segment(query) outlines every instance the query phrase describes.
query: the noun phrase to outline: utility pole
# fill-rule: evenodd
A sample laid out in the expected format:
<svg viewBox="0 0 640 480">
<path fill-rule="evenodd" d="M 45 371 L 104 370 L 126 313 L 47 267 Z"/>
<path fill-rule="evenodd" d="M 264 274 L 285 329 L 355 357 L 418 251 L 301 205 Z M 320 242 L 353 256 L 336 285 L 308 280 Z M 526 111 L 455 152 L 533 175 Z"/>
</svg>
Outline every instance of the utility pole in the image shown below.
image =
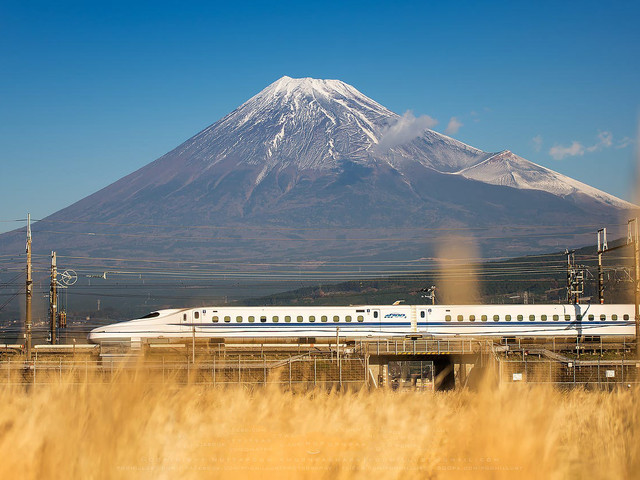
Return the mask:
<svg viewBox="0 0 640 480">
<path fill-rule="evenodd" d="M 25 333 L 26 353 L 27 361 L 31 361 L 32 323 L 32 295 L 33 291 L 32 270 L 31 258 L 32 254 L 31 247 L 32 249 L 32 242 L 30 220 L 30 213 L 28 213 L 27 224 L 27 237 L 26 250 L 27 260 L 26 283 L 25 328 Z"/>
<path fill-rule="evenodd" d="M 597 236 L 597 243 L 598 247 L 597 251 L 598 257 L 598 298 L 600 304 L 604 304 L 604 276 L 602 266 L 602 254 L 608 249 L 606 228 L 598 229 Z"/>
<path fill-rule="evenodd" d="M 436 286 L 431 286 L 431 288 L 429 289 L 431 301 L 432 301 L 432 305 L 435 305 L 436 295 Z"/>
<path fill-rule="evenodd" d="M 572 303 L 571 290 L 572 277 L 571 272 L 571 268 L 572 264 L 571 259 L 573 252 L 569 252 L 568 249 L 564 251 L 567 256 L 567 302 L 568 304 Z"/>
<path fill-rule="evenodd" d="M 56 334 L 57 312 L 57 269 L 56 252 L 52 251 L 51 254 L 51 277 L 49 301 L 50 307 L 50 336 L 52 345 L 56 344 Z"/>
<path fill-rule="evenodd" d="M 194 320 L 192 315 L 192 364 L 196 365 L 195 364 L 195 339 L 196 333 Z"/>
<path fill-rule="evenodd" d="M 567 303 L 572 304 L 578 304 L 580 300 L 580 296 L 584 291 L 584 282 L 586 267 L 583 265 L 575 265 L 575 251 L 566 250 L 565 253 L 567 256 Z"/>
<path fill-rule="evenodd" d="M 633 236 L 634 244 L 635 290 L 634 300 L 635 308 L 635 325 L 636 347 L 636 355 L 639 360 L 640 358 L 640 245 L 638 237 L 638 219 L 637 217 L 628 221 L 628 244 Z"/>
<path fill-rule="evenodd" d="M 434 304 L 435 306 L 436 286 L 432 286 L 429 288 L 423 288 L 419 291 L 421 292 L 425 292 L 425 294 L 421 296 L 423 297 L 421 298 L 426 298 L 431 300 L 433 306 Z"/>
</svg>

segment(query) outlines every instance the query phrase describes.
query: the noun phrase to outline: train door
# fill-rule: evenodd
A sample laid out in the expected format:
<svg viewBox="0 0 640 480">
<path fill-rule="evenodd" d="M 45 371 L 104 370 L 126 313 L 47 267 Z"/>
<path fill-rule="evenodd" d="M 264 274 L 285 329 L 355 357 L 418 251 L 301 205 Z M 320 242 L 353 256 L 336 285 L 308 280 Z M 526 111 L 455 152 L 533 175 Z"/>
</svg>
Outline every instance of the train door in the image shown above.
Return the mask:
<svg viewBox="0 0 640 480">
<path fill-rule="evenodd" d="M 425 334 L 428 330 L 428 318 L 431 312 L 431 309 L 419 309 L 417 316 L 417 331 Z"/>
<path fill-rule="evenodd" d="M 194 327 L 194 322 L 197 323 L 200 316 L 199 312 L 196 310 L 188 310 L 182 312 L 181 316 L 180 325 L 181 326 L 180 330 L 183 332 L 191 332 Z"/>
<path fill-rule="evenodd" d="M 379 309 L 372 309 L 373 325 L 373 329 L 378 331 L 382 329 L 382 324 L 381 313 Z"/>
</svg>

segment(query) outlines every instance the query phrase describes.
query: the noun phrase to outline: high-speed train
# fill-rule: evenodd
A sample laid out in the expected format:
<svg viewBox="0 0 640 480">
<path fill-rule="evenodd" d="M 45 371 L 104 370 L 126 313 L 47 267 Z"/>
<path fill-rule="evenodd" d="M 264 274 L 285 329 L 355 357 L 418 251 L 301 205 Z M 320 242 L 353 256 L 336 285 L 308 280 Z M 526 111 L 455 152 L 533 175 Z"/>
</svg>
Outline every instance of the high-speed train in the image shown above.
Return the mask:
<svg viewBox="0 0 640 480">
<path fill-rule="evenodd" d="M 635 336 L 634 306 L 629 304 L 595 305 L 588 304 L 504 305 L 395 305 L 326 306 L 299 307 L 293 306 L 244 307 L 240 306 L 214 306 L 194 308 L 158 310 L 138 319 L 113 324 L 93 329 L 87 337 L 92 343 L 172 341 L 188 338 L 230 340 L 250 342 L 257 341 L 308 343 L 328 343 L 338 335 L 342 338 L 417 336 L 485 336 L 508 337 L 557 336 Z"/>
</svg>

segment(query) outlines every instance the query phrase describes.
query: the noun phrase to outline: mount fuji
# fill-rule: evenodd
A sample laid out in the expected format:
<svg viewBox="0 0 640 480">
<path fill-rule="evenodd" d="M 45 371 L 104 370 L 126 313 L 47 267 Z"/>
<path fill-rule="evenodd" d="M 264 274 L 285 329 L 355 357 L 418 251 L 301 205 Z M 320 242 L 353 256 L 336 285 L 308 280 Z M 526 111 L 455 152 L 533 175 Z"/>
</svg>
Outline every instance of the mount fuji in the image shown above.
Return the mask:
<svg viewBox="0 0 640 480">
<path fill-rule="evenodd" d="M 42 252 L 117 258 L 226 259 L 236 261 L 281 260 L 326 262 L 340 258 L 410 259 L 432 254 L 433 246 L 426 238 L 448 229 L 499 229 L 515 225 L 552 228 L 612 223 L 634 205 L 506 151 L 487 153 L 429 129 L 418 120 L 399 116 L 342 81 L 282 77 L 232 112 L 155 161 L 34 225 L 34 247 Z M 480 242 L 483 253 L 517 254 L 543 250 L 572 238 L 525 235 L 516 239 L 485 234 Z M 24 233 L 15 231 L 0 236 L 2 253 L 22 251 Z"/>
</svg>

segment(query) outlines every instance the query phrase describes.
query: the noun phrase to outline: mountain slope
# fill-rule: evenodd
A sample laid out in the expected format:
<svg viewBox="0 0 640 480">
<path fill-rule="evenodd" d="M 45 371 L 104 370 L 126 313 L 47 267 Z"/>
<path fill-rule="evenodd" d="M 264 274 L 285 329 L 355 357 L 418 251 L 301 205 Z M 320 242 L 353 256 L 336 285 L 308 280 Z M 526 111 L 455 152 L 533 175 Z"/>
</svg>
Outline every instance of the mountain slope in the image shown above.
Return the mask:
<svg viewBox="0 0 640 480">
<path fill-rule="evenodd" d="M 36 248 L 92 256 L 187 258 L 219 258 L 323 261 L 337 257 L 410 258 L 433 254 L 433 245 L 424 241 L 425 229 L 507 226 L 527 222 L 532 225 L 583 225 L 609 221 L 631 204 L 505 151 L 496 154 L 482 151 L 419 125 L 418 121 L 399 116 L 339 80 L 294 79 L 284 76 L 218 121 L 159 159 L 46 219 L 33 229 L 39 234 Z M 481 239 L 482 251 L 516 254 L 547 247 L 549 239 L 532 237 L 513 239 L 502 238 Z M 2 235 L 3 252 L 22 248 L 19 233 Z M 45 224 L 58 222 L 54 230 Z"/>
<path fill-rule="evenodd" d="M 507 150 L 496 154 L 479 163 L 463 169 L 456 173 L 470 179 L 492 184 L 508 186 L 513 188 L 539 190 L 544 191 L 563 198 L 570 198 L 576 195 L 591 197 L 592 199 L 617 208 L 629 209 L 634 208 L 632 204 L 578 181 L 526 160 Z"/>
</svg>

